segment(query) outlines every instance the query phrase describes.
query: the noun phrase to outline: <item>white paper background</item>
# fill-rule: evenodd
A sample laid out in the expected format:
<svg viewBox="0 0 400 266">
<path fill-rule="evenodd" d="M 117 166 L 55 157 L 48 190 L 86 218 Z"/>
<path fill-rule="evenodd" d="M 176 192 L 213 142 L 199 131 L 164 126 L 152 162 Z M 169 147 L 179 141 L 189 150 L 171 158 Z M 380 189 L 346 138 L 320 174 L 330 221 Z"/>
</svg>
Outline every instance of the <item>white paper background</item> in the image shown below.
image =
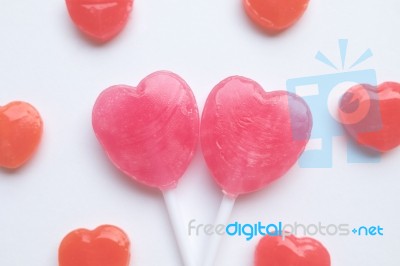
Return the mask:
<svg viewBox="0 0 400 266">
<path fill-rule="evenodd" d="M 93 45 L 81 36 L 70 21 L 63 1 L 9 1 L 1 0 L 0 17 L 0 106 L 17 99 L 27 101 L 39 108 L 45 123 L 45 131 L 39 151 L 29 164 L 14 173 L 0 170 L 0 266 L 46 266 L 57 265 L 57 248 L 64 235 L 78 227 L 92 228 L 104 223 L 116 224 L 128 233 L 132 242 L 132 266 L 181 265 L 180 259 L 161 194 L 132 182 L 117 171 L 107 159 L 94 136 L 91 126 L 91 109 L 98 94 L 109 85 L 122 84 L 135 85 L 149 73 L 163 69 L 171 70 L 183 77 L 193 89 L 201 112 L 207 96 L 212 87 L 227 76 L 238 74 L 252 78 L 264 86 L 266 90 L 285 89 L 285 81 L 290 78 L 329 73 L 333 71 L 312 59 L 319 49 L 335 60 L 339 60 L 337 38 L 349 38 L 349 61 L 354 60 L 360 53 L 370 47 L 375 55 L 360 68 L 373 68 L 377 70 L 378 81 L 399 80 L 400 29 L 400 2 L 396 0 L 375 1 L 353 0 L 322 1 L 312 0 L 309 9 L 299 23 L 279 36 L 269 37 L 257 30 L 245 16 L 239 0 L 233 1 L 136 0 L 130 21 L 124 31 L 113 41 L 103 46 Z M 380 164 L 346 164 L 345 139 L 336 137 L 334 144 L 334 167 L 330 169 L 300 169 L 297 165 L 283 178 L 265 190 L 238 199 L 231 220 L 243 222 L 274 221 L 313 223 L 317 222 L 380 225 L 385 228 L 383 237 L 368 238 L 315 236 L 330 250 L 333 266 L 395 266 L 400 265 L 400 233 L 397 228 L 400 224 L 399 168 L 400 148 L 387 154 Z M 177 190 L 186 222 L 193 218 L 202 223 L 212 223 L 222 195 L 212 180 L 198 149 L 193 162 L 182 179 Z M 252 265 L 254 249 L 258 239 L 247 242 L 242 238 L 224 238 L 216 265 Z M 205 236 L 191 238 L 193 249 L 198 258 L 202 257 L 207 241 Z"/>
</svg>

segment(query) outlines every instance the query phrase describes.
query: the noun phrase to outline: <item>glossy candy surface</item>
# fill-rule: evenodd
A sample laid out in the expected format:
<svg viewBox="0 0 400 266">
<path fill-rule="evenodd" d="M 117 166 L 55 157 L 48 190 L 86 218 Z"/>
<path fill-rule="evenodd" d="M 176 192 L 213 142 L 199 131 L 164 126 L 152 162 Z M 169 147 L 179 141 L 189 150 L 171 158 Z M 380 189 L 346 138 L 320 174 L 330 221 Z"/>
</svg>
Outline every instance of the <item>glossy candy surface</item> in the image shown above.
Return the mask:
<svg viewBox="0 0 400 266">
<path fill-rule="evenodd" d="M 321 243 L 314 239 L 310 238 L 296 238 L 294 235 L 286 236 L 284 241 L 281 236 L 267 236 L 262 237 L 256 248 L 254 266 L 329 266 L 331 265 L 329 252 L 326 249 Z"/>
<path fill-rule="evenodd" d="M 59 249 L 59 266 L 129 266 L 130 256 L 130 244 L 128 236 L 120 229 L 114 226 L 108 225 L 103 225 L 92 231 L 84 229 L 78 229 L 71 232 L 62 240 Z"/>
<path fill-rule="evenodd" d="M 81 31 L 89 37 L 99 42 L 105 42 L 116 36 L 124 27 L 128 19 L 132 9 L 133 1 L 131 0 L 66 0 L 68 11 L 72 20 Z"/>
<path fill-rule="evenodd" d="M 12 102 L 2 107 L 0 105 L 0 167 L 12 169 L 19 168 L 29 160 L 37 149 L 41 139 L 43 128 L 43 123 L 39 113 L 32 105 L 24 102 L 16 101 L 18 102 Z"/>
<path fill-rule="evenodd" d="M 247 193 L 260 189 L 287 172 L 292 165 L 297 161 L 309 139 L 312 126 L 312 117 L 308 106 L 299 96 L 283 91 L 276 91 L 267 93 L 254 81 L 243 77 L 235 76 L 226 79 L 216 85 L 208 97 L 205 106 L 202 117 L 200 139 L 205 160 L 215 180 L 225 193 L 231 196 Z"/>
<path fill-rule="evenodd" d="M 152 74 L 143 79 L 136 88 L 123 85 L 110 87 L 100 94 L 93 109 L 92 123 L 95 133 L 103 148 L 115 166 L 132 178 L 146 185 L 164 190 L 174 188 L 188 166 L 194 154 L 199 134 L 199 114 L 194 96 L 188 85 L 178 76 L 170 72 L 160 71 Z"/>
<path fill-rule="evenodd" d="M 309 0 L 243 0 L 244 7 L 247 14 L 254 23 L 263 29 L 270 33 L 277 33 L 289 27 L 295 23 L 304 13 L 308 6 Z"/>
<path fill-rule="evenodd" d="M 386 152 L 400 145 L 400 84 L 393 82 L 386 82 L 377 87 L 366 85 L 357 85 L 349 89 L 343 96 L 340 102 L 339 109 L 339 117 L 343 125 L 351 137 L 357 142 L 362 145 L 381 152 Z"/>
</svg>

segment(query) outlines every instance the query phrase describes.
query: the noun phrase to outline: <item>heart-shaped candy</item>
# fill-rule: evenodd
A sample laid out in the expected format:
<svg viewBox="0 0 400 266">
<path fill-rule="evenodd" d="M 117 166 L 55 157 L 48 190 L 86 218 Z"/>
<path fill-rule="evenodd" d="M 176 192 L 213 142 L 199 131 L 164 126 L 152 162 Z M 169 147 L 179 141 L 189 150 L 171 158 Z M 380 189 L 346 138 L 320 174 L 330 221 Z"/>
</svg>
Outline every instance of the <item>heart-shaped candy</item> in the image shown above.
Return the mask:
<svg viewBox="0 0 400 266">
<path fill-rule="evenodd" d="M 89 37 L 99 42 L 105 42 L 111 39 L 119 33 L 124 27 L 127 22 L 133 4 L 133 0 L 66 0 L 67 7 L 71 18 L 78 28 Z"/>
<path fill-rule="evenodd" d="M 282 176 L 297 161 L 309 139 L 312 126 L 312 117 L 309 109 L 304 100 L 293 94 L 284 91 L 264 92 L 260 85 L 254 81 L 243 77 L 234 76 L 226 79 L 219 83 L 211 92 L 206 102 L 202 117 L 200 139 L 204 157 L 207 164 L 213 175 L 215 180 L 225 193 L 231 196 L 247 193 L 260 189 L 272 181 Z"/>
<path fill-rule="evenodd" d="M 326 249 L 321 243 L 311 238 L 297 238 L 293 235 L 287 236 L 284 239 L 280 236 L 267 236 L 262 237 L 256 248 L 254 266 L 329 266 L 331 265 L 329 252 Z"/>
<path fill-rule="evenodd" d="M 78 229 L 71 232 L 62 240 L 59 249 L 59 266 L 129 266 L 130 256 L 130 244 L 128 236 L 120 229 L 114 226 L 108 225 L 103 225 L 92 231 L 84 229 Z"/>
<path fill-rule="evenodd" d="M 43 123 L 39 113 L 33 106 L 25 102 L 16 101 L 18 102 L 12 102 L 2 107 L 0 105 L 0 167 L 6 167 L 4 168 L 14 169 L 19 167 L 26 163 L 32 156 L 39 144 L 42 135 L 43 127 Z"/>
<path fill-rule="evenodd" d="M 246 12 L 253 22 L 260 27 L 270 33 L 277 33 L 289 27 L 295 23 L 304 13 L 308 6 L 309 0 L 243 0 L 244 7 Z"/>
<path fill-rule="evenodd" d="M 164 190 L 174 188 L 188 166 L 194 154 L 199 134 L 199 119 L 198 110 L 193 93 L 185 81 L 175 74 L 163 70 L 152 74 L 143 79 L 136 88 L 123 85 L 110 87 L 100 94 L 94 106 L 92 120 L 94 130 L 98 139 L 114 165 L 130 177 L 146 185 Z"/>
<path fill-rule="evenodd" d="M 357 85 L 352 87 L 344 94 L 340 102 L 339 109 L 339 118 L 346 130 L 353 139 L 360 144 L 375 150 L 382 152 L 388 151 L 400 145 L 400 84 L 393 82 L 387 82 L 376 87 L 369 85 Z"/>
</svg>

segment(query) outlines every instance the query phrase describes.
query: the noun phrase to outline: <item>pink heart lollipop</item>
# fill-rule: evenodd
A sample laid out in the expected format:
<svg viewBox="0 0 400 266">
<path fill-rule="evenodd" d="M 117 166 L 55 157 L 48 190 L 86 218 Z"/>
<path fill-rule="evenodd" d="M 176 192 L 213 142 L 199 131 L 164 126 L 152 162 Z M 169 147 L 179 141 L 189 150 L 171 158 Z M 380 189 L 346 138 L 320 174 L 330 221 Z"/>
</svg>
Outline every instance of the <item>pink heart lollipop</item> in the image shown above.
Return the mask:
<svg viewBox="0 0 400 266">
<path fill-rule="evenodd" d="M 203 112 L 201 124 L 201 144 L 205 160 L 215 180 L 225 193 L 231 196 L 252 192 L 261 188 L 286 173 L 302 153 L 309 138 L 312 126 L 311 114 L 307 105 L 299 96 L 282 91 L 276 91 L 267 93 L 254 81 L 241 77 L 230 77 L 218 84 L 209 95 Z"/>
<path fill-rule="evenodd" d="M 228 78 L 219 83 L 211 92 L 206 102 L 202 117 L 200 139 L 204 158 L 216 182 L 222 189 L 225 195 L 215 224 L 224 224 L 229 218 L 235 199 L 238 195 L 253 192 L 266 186 L 271 182 L 284 175 L 297 160 L 303 151 L 309 139 L 312 127 L 312 117 L 308 106 L 299 96 L 283 91 L 277 91 L 266 93 L 259 84 L 252 80 L 237 76 Z M 209 251 L 205 265 L 213 265 L 219 241 L 215 240 L 209 247 Z"/>
<path fill-rule="evenodd" d="M 197 105 L 191 90 L 184 80 L 172 72 L 160 71 L 152 74 L 143 79 L 136 88 L 123 85 L 110 87 L 100 94 L 94 106 L 92 120 L 95 133 L 105 152 L 116 167 L 133 179 L 148 186 L 159 188 L 163 193 L 177 237 L 181 249 L 186 249 L 188 245 L 183 243 L 185 237 L 180 228 L 175 197 L 172 192 L 180 178 L 184 173 L 193 157 L 199 134 L 199 118 Z M 192 265 L 187 251 L 183 250 L 185 265 Z"/>
</svg>

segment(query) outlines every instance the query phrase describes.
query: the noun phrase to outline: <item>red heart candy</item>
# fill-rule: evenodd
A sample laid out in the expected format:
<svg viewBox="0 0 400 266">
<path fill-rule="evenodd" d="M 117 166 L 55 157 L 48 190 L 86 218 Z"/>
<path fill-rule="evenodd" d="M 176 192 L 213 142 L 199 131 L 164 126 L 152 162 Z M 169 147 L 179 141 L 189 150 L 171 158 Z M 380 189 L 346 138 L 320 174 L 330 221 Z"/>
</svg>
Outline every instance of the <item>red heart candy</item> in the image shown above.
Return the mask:
<svg viewBox="0 0 400 266">
<path fill-rule="evenodd" d="M 184 80 L 172 72 L 160 71 L 145 77 L 136 88 L 121 85 L 110 87 L 100 94 L 93 109 L 93 127 L 97 137 L 104 149 L 115 166 L 132 178 L 146 185 L 163 189 L 174 188 L 188 166 L 194 154 L 199 132 L 199 120 L 198 111 L 195 99 L 191 90 Z"/>
<path fill-rule="evenodd" d="M 269 236 L 267 235 L 261 239 L 256 248 L 254 266 L 331 266 L 329 253 L 321 243 L 311 238 L 297 238 L 293 235 L 287 236 L 283 240 L 281 236 Z"/>
<path fill-rule="evenodd" d="M 66 0 L 67 7 L 71 18 L 78 28 L 89 37 L 97 41 L 102 42 L 108 41 L 118 34 L 124 27 L 127 22 L 133 4 L 133 0 Z"/>
<path fill-rule="evenodd" d="M 32 105 L 24 102 L 12 102 L 2 108 L 0 105 L 0 167 L 3 167 L 13 169 L 20 167 L 28 161 L 36 150 L 39 144 L 42 135 L 43 127 L 43 123 L 39 113 Z"/>
<path fill-rule="evenodd" d="M 129 239 L 125 233 L 120 229 L 114 226 L 108 225 L 103 225 L 92 231 L 84 229 L 78 229 L 71 232 L 63 239 L 59 249 L 59 266 L 128 266 L 130 259 L 130 244 Z"/>
<path fill-rule="evenodd" d="M 268 32 L 272 33 L 276 33 L 281 31 L 289 27 L 295 23 L 304 13 L 308 6 L 309 0 L 243 0 L 244 7 L 246 12 L 253 22 L 257 25 Z"/>
<path fill-rule="evenodd" d="M 243 77 L 229 77 L 218 84 L 212 91 L 208 97 L 202 116 L 200 140 L 205 160 L 216 181 L 226 194 L 233 196 L 254 191 L 260 189 L 287 172 L 290 167 L 297 161 L 309 139 L 312 126 L 312 117 L 308 106 L 300 97 L 284 91 L 264 92 L 260 85 L 254 81 Z"/>
<path fill-rule="evenodd" d="M 356 85 L 349 89 L 343 96 L 340 102 L 339 109 L 339 117 L 341 122 L 351 137 L 360 144 L 381 152 L 386 152 L 400 145 L 400 84 L 393 82 L 386 82 L 377 87 L 369 85 Z"/>
</svg>

